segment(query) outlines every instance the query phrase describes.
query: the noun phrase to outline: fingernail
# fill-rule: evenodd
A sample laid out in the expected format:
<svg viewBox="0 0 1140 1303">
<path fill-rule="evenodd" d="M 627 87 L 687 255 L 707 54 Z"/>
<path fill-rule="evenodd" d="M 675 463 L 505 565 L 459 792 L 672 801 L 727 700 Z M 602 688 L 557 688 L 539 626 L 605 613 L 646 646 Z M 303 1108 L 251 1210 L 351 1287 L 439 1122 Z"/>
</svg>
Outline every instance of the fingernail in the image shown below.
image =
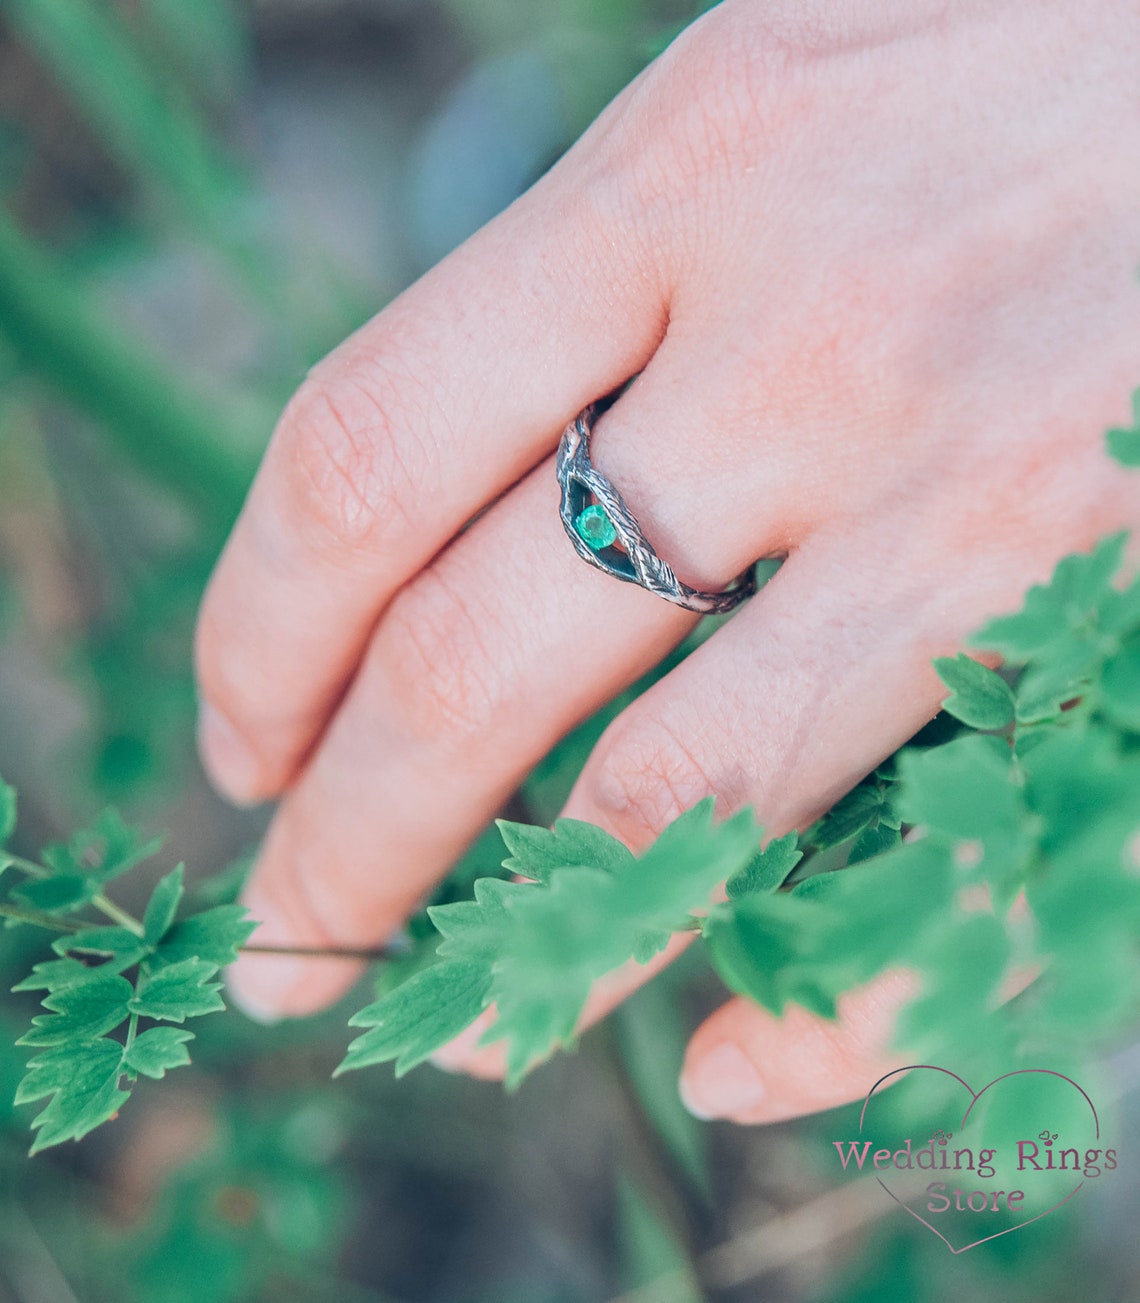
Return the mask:
<svg viewBox="0 0 1140 1303">
<path fill-rule="evenodd" d="M 736 1116 L 749 1112 L 760 1104 L 765 1094 L 764 1085 L 752 1062 L 735 1043 L 723 1042 L 697 1061 L 694 1067 L 684 1073 L 680 1083 L 681 1098 L 687 1109 L 700 1120 Z"/>
<path fill-rule="evenodd" d="M 220 792 L 236 804 L 247 805 L 256 803 L 260 796 L 261 767 L 252 750 L 229 719 L 210 703 L 202 703 L 199 710 L 198 729 L 199 750 L 203 764 L 211 781 Z"/>
<path fill-rule="evenodd" d="M 236 963 L 226 970 L 226 986 L 233 1003 L 254 1021 L 269 1024 L 280 1020 L 285 1014 L 288 998 L 304 976 L 304 960 L 284 955 L 253 953 L 242 953 Z M 288 928 L 263 898 L 251 896 L 242 901 L 260 925 L 252 935 L 249 944 L 283 946 L 296 944 Z"/>
</svg>

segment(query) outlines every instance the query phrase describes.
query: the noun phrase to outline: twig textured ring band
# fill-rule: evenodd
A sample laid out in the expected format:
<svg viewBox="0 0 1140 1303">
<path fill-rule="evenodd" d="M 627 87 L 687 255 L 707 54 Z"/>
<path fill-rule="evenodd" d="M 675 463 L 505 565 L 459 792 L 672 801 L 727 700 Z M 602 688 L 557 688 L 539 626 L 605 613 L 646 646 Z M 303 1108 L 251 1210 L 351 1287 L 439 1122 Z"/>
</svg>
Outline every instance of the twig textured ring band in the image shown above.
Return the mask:
<svg viewBox="0 0 1140 1303">
<path fill-rule="evenodd" d="M 726 589 L 719 592 L 700 592 L 681 581 L 647 541 L 637 521 L 614 485 L 592 466 L 589 455 L 589 441 L 598 405 L 590 404 L 564 429 L 557 456 L 557 475 L 561 490 L 560 514 L 566 532 L 580 557 L 595 567 L 623 581 L 635 583 L 682 608 L 702 614 L 727 613 L 756 591 L 754 567 L 749 567 Z"/>
</svg>

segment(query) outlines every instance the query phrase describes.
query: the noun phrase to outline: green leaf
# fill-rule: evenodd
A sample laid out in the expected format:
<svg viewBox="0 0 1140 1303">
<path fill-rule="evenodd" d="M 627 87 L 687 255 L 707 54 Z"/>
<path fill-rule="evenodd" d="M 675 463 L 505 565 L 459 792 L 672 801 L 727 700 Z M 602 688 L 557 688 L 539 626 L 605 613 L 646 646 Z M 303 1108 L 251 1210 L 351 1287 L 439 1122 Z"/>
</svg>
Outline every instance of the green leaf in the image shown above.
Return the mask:
<svg viewBox="0 0 1140 1303">
<path fill-rule="evenodd" d="M 232 904 L 218 906 L 190 916 L 180 921 L 167 931 L 158 947 L 156 958 L 165 963 L 174 963 L 189 958 L 199 958 L 222 967 L 235 961 L 240 947 L 246 942 L 257 926 L 244 906 Z"/>
<path fill-rule="evenodd" d="M 1132 468 L 1140 467 L 1140 429 L 1110 429 L 1107 434 L 1108 451 L 1112 457 L 1123 465 Z"/>
<path fill-rule="evenodd" d="M 881 821 L 872 828 L 866 829 L 856 840 L 848 857 L 848 865 L 853 865 L 880 856 L 897 847 L 901 842 L 901 834 L 899 829 Z"/>
<path fill-rule="evenodd" d="M 1016 684 L 1016 715 L 1019 723 L 1030 723 L 1060 718 L 1063 706 L 1084 694 L 1097 673 L 1103 654 L 1101 647 L 1089 638 L 1075 638 L 1056 644 L 1048 655 L 1032 662 Z"/>
<path fill-rule="evenodd" d="M 528 886 L 506 899 L 507 924 L 501 930 L 492 994 L 499 1015 L 484 1041 L 507 1040 L 508 1084 L 516 1084 L 530 1067 L 545 1058 L 556 1045 L 569 1043 L 592 983 L 630 958 L 643 962 L 664 948 L 673 932 L 683 927 L 691 912 L 707 905 L 713 889 L 743 869 L 755 854 L 760 833 L 748 808 L 714 826 L 712 798 L 707 798 L 672 822 L 650 847 L 617 875 L 594 868 L 563 868 L 552 871 L 548 887 Z"/>
<path fill-rule="evenodd" d="M 72 958 L 62 958 L 52 961 L 42 962 L 35 965 L 30 975 L 11 988 L 13 992 L 40 990 L 57 991 L 96 980 L 105 975 L 99 966 L 88 965 Z"/>
<path fill-rule="evenodd" d="M 31 1102 L 49 1095 L 53 1096 L 48 1105 L 31 1123 L 37 1134 L 31 1150 L 32 1155 L 69 1139 L 79 1139 L 110 1118 L 130 1096 L 119 1088 L 123 1050 L 117 1042 L 93 1036 L 85 1040 L 70 1042 L 40 1054 L 31 1060 L 16 1095 L 16 1104 Z"/>
<path fill-rule="evenodd" d="M 1020 612 L 991 620 L 969 640 L 970 646 L 995 650 L 1013 662 L 1026 662 L 1073 638 L 1087 639 L 1089 624 L 1101 605 L 1111 603 L 1115 594 L 1110 583 L 1120 567 L 1127 535 L 1119 532 L 1102 540 L 1091 554 L 1074 554 L 1063 559 L 1057 566 L 1049 584 L 1031 587 Z"/>
<path fill-rule="evenodd" d="M 876 779 L 860 784 L 839 801 L 803 839 L 819 850 L 827 850 L 857 836 L 876 821 L 881 815 L 887 791 L 887 787 Z"/>
<path fill-rule="evenodd" d="M 494 878 L 478 879 L 473 886 L 474 900 L 428 907 L 427 914 L 443 938 L 437 952 L 441 958 L 485 959 L 489 963 L 494 960 L 503 931 L 509 922 L 507 902 L 519 893 L 531 890 L 531 884 L 514 883 Z"/>
<path fill-rule="evenodd" d="M 351 1042 L 346 1056 L 333 1075 L 395 1059 L 397 1076 L 405 1074 L 468 1027 L 485 1008 L 491 985 L 491 966 L 478 960 L 446 960 L 430 965 L 351 1018 L 349 1025 L 372 1028 Z"/>
<path fill-rule="evenodd" d="M 1140 732 L 1140 639 L 1133 639 L 1105 664 L 1101 677 L 1100 688 L 1102 707 L 1110 720 L 1121 727 L 1133 732 Z"/>
<path fill-rule="evenodd" d="M 57 939 L 52 945 L 57 954 L 64 955 L 79 953 L 109 956 L 114 960 L 114 971 L 121 971 L 140 960 L 149 951 L 145 941 L 127 928 L 116 926 L 88 928 Z"/>
<path fill-rule="evenodd" d="M 597 826 L 576 819 L 560 818 L 555 821 L 553 830 L 499 819 L 495 821 L 509 852 L 508 858 L 503 861 L 503 868 L 510 872 L 541 883 L 548 883 L 554 870 L 566 867 L 588 867 L 620 872 L 634 861 L 634 856 L 626 846 Z"/>
<path fill-rule="evenodd" d="M 225 1006 L 218 994 L 222 983 L 209 981 L 218 972 L 218 965 L 199 958 L 189 958 L 145 974 L 140 978 L 137 995 L 129 1002 L 129 1012 L 150 1018 L 178 1022 L 185 1019 L 223 1010 Z"/>
<path fill-rule="evenodd" d="M 92 824 L 76 833 L 66 845 L 57 844 L 46 848 L 43 854 L 44 862 L 62 873 L 77 873 L 96 879 L 99 884 L 104 884 L 154 855 L 162 846 L 162 838 L 147 838 L 143 830 L 125 823 L 116 809 L 104 809 Z"/>
<path fill-rule="evenodd" d="M 1140 389 L 1133 392 L 1133 427 L 1126 429 L 1113 428 L 1107 432 L 1106 438 L 1109 455 L 1126 467 L 1140 467 Z"/>
<path fill-rule="evenodd" d="M 175 869 L 161 879 L 154 889 L 145 911 L 143 919 L 144 939 L 150 946 L 157 945 L 172 923 L 184 893 L 184 868 L 179 864 Z"/>
<path fill-rule="evenodd" d="M 91 981 L 68 985 L 52 991 L 43 1001 L 44 1008 L 54 1011 L 51 1015 L 34 1017 L 32 1029 L 19 1039 L 18 1044 L 34 1046 L 56 1046 L 73 1039 L 99 1037 L 121 1025 L 128 1017 L 133 989 L 130 983 L 119 975 L 100 975 Z"/>
<path fill-rule="evenodd" d="M 793 831 L 781 838 L 771 840 L 766 847 L 755 855 L 744 869 L 728 880 L 726 890 L 730 899 L 738 898 L 751 892 L 764 892 L 777 890 L 803 857 L 797 833 Z"/>
<path fill-rule="evenodd" d="M 833 1017 L 835 1012 L 834 996 L 827 992 L 826 975 L 814 962 L 822 958 L 822 929 L 827 925 L 829 904 L 805 899 L 798 893 L 752 894 L 712 912 L 706 924 L 705 935 L 713 964 L 723 981 L 733 990 L 752 999 L 776 1015 L 782 1015 L 788 1002 L 795 1002 L 824 1016 Z"/>
<path fill-rule="evenodd" d="M 195 1038 L 192 1032 L 172 1027 L 156 1027 L 141 1033 L 123 1055 L 123 1068 L 160 1080 L 167 1070 L 190 1064 L 190 1057 L 185 1043 Z"/>
<path fill-rule="evenodd" d="M 1014 722 L 1014 696 L 1009 686 L 997 673 L 964 654 L 953 657 L 936 658 L 932 664 L 950 693 L 942 705 L 946 711 L 972 728 L 986 730 L 1003 730 Z"/>
<path fill-rule="evenodd" d="M 99 883 L 94 879 L 74 873 L 62 872 L 49 877 L 28 880 L 22 883 L 11 892 L 13 900 L 27 908 L 43 913 L 55 915 L 71 912 L 90 902 L 99 892 Z"/>
<path fill-rule="evenodd" d="M 1024 819 L 1024 804 L 1015 780 L 1010 749 L 1001 738 L 968 734 L 938 748 L 905 751 L 899 755 L 900 790 L 896 801 L 906 823 L 924 825 L 953 839 L 1011 842 L 1019 837 Z"/>
<path fill-rule="evenodd" d="M 15 830 L 17 818 L 17 796 L 15 790 L 7 784 L 0 777 L 0 847 L 2 847 Z"/>
</svg>

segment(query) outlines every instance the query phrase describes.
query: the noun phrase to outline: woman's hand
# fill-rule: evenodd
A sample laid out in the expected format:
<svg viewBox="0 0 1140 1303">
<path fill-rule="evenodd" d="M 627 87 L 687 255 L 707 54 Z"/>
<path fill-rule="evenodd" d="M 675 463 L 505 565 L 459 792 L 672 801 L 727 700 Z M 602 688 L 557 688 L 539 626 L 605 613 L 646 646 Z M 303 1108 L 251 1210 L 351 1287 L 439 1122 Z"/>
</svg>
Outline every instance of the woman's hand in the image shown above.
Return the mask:
<svg viewBox="0 0 1140 1303">
<path fill-rule="evenodd" d="M 777 577 L 679 667 L 623 712 L 600 740 L 565 809 L 640 847 L 683 809 L 716 792 L 722 812 L 750 802 L 771 833 L 805 825 L 934 714 L 943 693 L 929 663 L 1047 574 L 1058 557 L 1140 517 L 1138 486 L 1104 456 L 1103 430 L 1129 421 L 1129 392 L 1140 380 L 1140 10 L 1111 0 L 725 2 L 682 35 L 535 187 L 317 366 L 286 411 L 203 605 L 198 643 L 204 760 L 221 789 L 242 802 L 283 797 L 246 897 L 266 943 L 369 946 L 389 936 L 556 739 L 654 664 L 692 628 L 694 616 L 584 565 L 562 532 L 553 458 L 562 427 L 582 406 L 641 374 L 595 429 L 593 461 L 621 490 L 659 554 L 695 587 L 721 588 L 756 557 L 789 554 Z M 868 1089 L 906 980 L 889 977 L 849 999 L 846 1020 L 831 1028 L 798 1014 L 781 1023 L 735 1000 L 696 1034 L 686 1067 L 687 1095 L 698 1111 L 755 1120 L 839 1102 Z M 358 974 L 353 964 L 247 956 L 232 974 L 235 995 L 262 1016 L 307 1013 L 339 996 Z M 616 998 L 638 975 L 620 974 L 595 1004 Z M 452 1046 L 451 1063 L 487 1061 Z"/>
</svg>

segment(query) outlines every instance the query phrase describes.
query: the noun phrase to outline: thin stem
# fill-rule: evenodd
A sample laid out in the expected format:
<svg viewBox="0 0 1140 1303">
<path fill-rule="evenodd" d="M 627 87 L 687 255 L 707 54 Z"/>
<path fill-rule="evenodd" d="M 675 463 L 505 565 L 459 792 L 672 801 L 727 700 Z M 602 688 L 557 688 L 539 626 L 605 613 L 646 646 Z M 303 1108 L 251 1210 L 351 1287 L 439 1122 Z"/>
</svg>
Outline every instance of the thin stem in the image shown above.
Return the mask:
<svg viewBox="0 0 1140 1303">
<path fill-rule="evenodd" d="M 128 912 L 124 910 L 104 895 L 100 894 L 91 901 L 92 905 L 115 923 L 139 937 L 143 937 L 144 931 L 142 924 Z"/>
<path fill-rule="evenodd" d="M 143 927 L 140 921 L 119 906 L 105 895 L 101 893 L 92 899 L 90 903 L 106 917 L 137 936 L 143 936 Z M 31 876 L 41 879 L 51 876 L 51 871 L 34 861 L 5 853 L 4 859 L 8 867 L 14 867 Z M 79 931 L 84 925 L 78 925 L 64 930 Z M 24 921 L 38 921 L 30 918 Z M 40 923 L 45 926 L 52 925 Z"/>
<path fill-rule="evenodd" d="M 368 948 L 308 947 L 262 944 L 249 944 L 239 947 L 241 953 L 280 955 L 308 958 L 320 958 L 347 959 L 369 962 L 376 962 L 392 957 L 394 951 L 391 947 Z"/>
<path fill-rule="evenodd" d="M 124 1052 L 128 1052 L 133 1045 L 137 1035 L 139 1015 L 132 1012 L 129 1019 L 124 1048 Z"/>
<path fill-rule="evenodd" d="M 264 944 L 240 946 L 241 953 L 256 953 L 291 956 L 302 958 L 326 958 L 376 962 L 391 958 L 396 951 L 391 947 L 366 948 L 308 947 L 279 946 Z M 85 930 L 89 924 L 67 921 L 39 911 L 24 908 L 5 902 L 0 904 L 0 917 L 23 922 L 61 933 L 75 934 Z M 119 924 L 138 936 L 143 935 L 143 929 L 137 920 L 104 897 L 97 897 L 91 903 Z"/>
<path fill-rule="evenodd" d="M 42 878 L 50 876 L 50 871 L 42 865 L 28 859 L 5 852 L 3 856 L 6 866 L 17 868 L 31 876 Z"/>
<path fill-rule="evenodd" d="M 65 921 L 39 911 L 24 909 L 8 903 L 0 903 L 0 916 L 18 921 L 36 925 L 51 930 L 72 934 L 83 930 L 83 925 Z"/>
</svg>

